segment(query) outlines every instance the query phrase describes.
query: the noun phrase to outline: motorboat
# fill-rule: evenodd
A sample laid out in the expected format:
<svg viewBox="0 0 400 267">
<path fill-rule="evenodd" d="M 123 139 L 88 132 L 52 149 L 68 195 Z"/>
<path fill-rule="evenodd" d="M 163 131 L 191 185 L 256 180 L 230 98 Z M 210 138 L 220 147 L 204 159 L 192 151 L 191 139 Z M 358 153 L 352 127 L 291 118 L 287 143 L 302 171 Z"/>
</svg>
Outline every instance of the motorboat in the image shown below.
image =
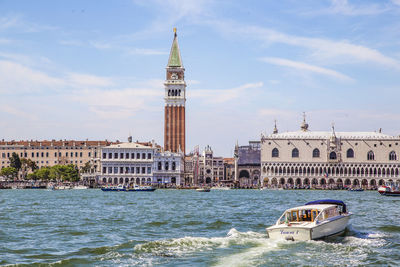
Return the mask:
<svg viewBox="0 0 400 267">
<path fill-rule="evenodd" d="M 157 189 L 152 186 L 142 186 L 136 185 L 132 188 L 127 188 L 126 191 L 141 191 L 146 192 L 144 191 L 149 191 L 151 192 L 156 190 Z"/>
<path fill-rule="evenodd" d="M 230 187 L 220 186 L 214 186 L 216 187 L 211 187 L 211 190 L 230 190 L 231 188 Z"/>
<path fill-rule="evenodd" d="M 282 214 L 275 224 L 266 229 L 270 238 L 273 239 L 290 240 L 294 241 L 300 240 L 302 241 L 319 239 L 330 236 L 339 234 L 343 232 L 347 226 L 352 213 L 348 212 L 345 203 L 339 200 L 324 199 L 306 203 L 305 205 L 288 209 Z"/>
<path fill-rule="evenodd" d="M 119 185 L 117 186 L 105 186 L 100 189 L 103 191 L 124 191 L 126 190 L 124 185 Z"/>
<path fill-rule="evenodd" d="M 353 192 L 361 192 L 365 190 L 362 188 L 349 188 L 348 191 Z"/>
<path fill-rule="evenodd" d="M 202 188 L 197 188 L 196 191 L 199 192 L 210 192 L 210 188 L 204 188 L 206 187 Z"/>
<path fill-rule="evenodd" d="M 397 184 L 393 183 L 388 183 L 385 185 L 381 186 L 378 188 L 378 192 L 382 195 L 387 196 L 400 196 L 400 186 L 397 182 Z"/>
<path fill-rule="evenodd" d="M 90 187 L 83 185 L 76 185 L 71 189 L 80 190 L 87 189 Z"/>
</svg>

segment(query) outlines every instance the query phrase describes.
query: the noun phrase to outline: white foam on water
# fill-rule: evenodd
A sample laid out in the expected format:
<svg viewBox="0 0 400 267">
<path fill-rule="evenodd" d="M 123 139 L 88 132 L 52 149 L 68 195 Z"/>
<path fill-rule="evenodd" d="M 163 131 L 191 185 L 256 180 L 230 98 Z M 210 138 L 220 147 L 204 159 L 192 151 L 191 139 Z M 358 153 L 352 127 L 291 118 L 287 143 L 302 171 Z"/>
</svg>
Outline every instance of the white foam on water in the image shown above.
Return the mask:
<svg viewBox="0 0 400 267">
<path fill-rule="evenodd" d="M 212 250 L 218 248 L 227 248 L 234 245 L 242 245 L 250 243 L 257 243 L 261 240 L 266 239 L 266 235 L 254 232 L 250 232 L 242 233 L 233 228 L 228 233 L 226 237 L 194 237 L 188 236 L 180 238 L 169 239 L 152 241 L 141 244 L 135 245 L 134 250 L 137 253 L 149 253 L 157 256 L 178 257 L 191 253 Z"/>
<path fill-rule="evenodd" d="M 254 238 L 250 241 L 256 245 L 250 248 L 246 249 L 242 252 L 227 256 L 220 259 L 218 261 L 214 266 L 256 266 L 265 263 L 265 259 L 262 257 L 269 252 L 280 249 L 278 245 L 281 242 L 287 242 L 285 241 L 280 241 L 272 240 L 263 236 L 262 238 Z"/>
</svg>

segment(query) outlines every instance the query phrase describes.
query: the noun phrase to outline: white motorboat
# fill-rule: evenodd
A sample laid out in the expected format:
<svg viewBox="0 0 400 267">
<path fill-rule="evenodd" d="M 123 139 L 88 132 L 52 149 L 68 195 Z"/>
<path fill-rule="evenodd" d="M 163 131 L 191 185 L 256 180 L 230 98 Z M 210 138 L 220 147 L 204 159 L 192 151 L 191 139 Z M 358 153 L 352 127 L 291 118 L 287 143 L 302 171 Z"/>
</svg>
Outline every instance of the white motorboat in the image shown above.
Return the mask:
<svg viewBox="0 0 400 267">
<path fill-rule="evenodd" d="M 90 187 L 83 185 L 76 185 L 71 189 L 80 190 L 88 189 Z"/>
<path fill-rule="evenodd" d="M 295 240 L 311 240 L 318 239 L 342 233 L 347 226 L 352 213 L 347 212 L 346 206 L 343 201 L 326 199 L 309 202 L 302 206 L 291 208 L 285 211 L 275 224 L 266 229 L 270 238 L 272 239 Z"/>
<path fill-rule="evenodd" d="M 196 191 L 199 192 L 210 192 L 210 188 L 206 188 L 204 187 L 202 188 L 197 188 Z"/>
</svg>

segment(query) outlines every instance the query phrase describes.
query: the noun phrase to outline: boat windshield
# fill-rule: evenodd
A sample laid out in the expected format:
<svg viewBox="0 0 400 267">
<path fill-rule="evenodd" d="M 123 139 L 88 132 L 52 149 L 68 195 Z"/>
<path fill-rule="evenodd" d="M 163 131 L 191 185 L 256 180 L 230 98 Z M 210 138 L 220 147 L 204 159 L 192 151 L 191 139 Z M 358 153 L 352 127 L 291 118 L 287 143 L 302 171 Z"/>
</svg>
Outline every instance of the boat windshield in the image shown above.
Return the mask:
<svg viewBox="0 0 400 267">
<path fill-rule="evenodd" d="M 314 209 L 300 209 L 298 210 L 291 210 L 284 213 L 279 220 L 279 224 L 288 223 L 298 223 L 309 222 L 313 222 L 315 218 L 319 215 L 319 211 Z"/>
</svg>

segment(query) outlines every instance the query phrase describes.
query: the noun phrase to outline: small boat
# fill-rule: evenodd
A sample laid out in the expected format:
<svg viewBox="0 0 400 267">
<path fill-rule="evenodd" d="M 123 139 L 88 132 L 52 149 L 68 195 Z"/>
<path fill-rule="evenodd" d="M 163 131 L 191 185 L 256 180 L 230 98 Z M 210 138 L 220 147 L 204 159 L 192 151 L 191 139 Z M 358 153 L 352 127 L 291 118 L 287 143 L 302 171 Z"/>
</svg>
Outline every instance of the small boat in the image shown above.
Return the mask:
<svg viewBox="0 0 400 267">
<path fill-rule="evenodd" d="M 125 186 L 121 185 L 117 185 L 119 186 L 105 186 L 100 189 L 103 191 L 126 191 L 126 190 Z"/>
<path fill-rule="evenodd" d="M 290 240 L 295 241 L 313 240 L 339 234 L 343 232 L 347 226 L 350 218 L 352 214 L 347 211 L 345 203 L 339 200 L 333 200 L 328 199 L 309 202 L 302 206 L 291 208 L 285 211 L 275 224 L 266 229 L 270 238 L 273 239 Z"/>
<path fill-rule="evenodd" d="M 387 196 L 400 196 L 400 186 L 397 182 L 397 184 L 393 183 L 387 183 L 387 184 L 378 188 L 378 192 L 382 195 Z"/>
<path fill-rule="evenodd" d="M 127 188 L 126 191 L 133 191 L 152 192 L 156 190 L 157 189 L 151 186 L 140 186 L 136 185 L 132 188 Z"/>
<path fill-rule="evenodd" d="M 219 186 L 215 186 L 217 187 L 212 187 L 211 190 L 230 190 L 231 188 L 230 187 L 226 187 L 220 186 L 222 187 Z"/>
<path fill-rule="evenodd" d="M 71 189 L 79 190 L 88 189 L 88 186 L 82 185 L 77 185 L 75 186 Z"/>
<path fill-rule="evenodd" d="M 210 192 L 210 188 L 197 188 L 196 191 L 199 192 Z"/>
<path fill-rule="evenodd" d="M 361 192 L 365 190 L 361 188 L 360 188 L 349 188 L 348 191 L 355 192 Z"/>
</svg>

